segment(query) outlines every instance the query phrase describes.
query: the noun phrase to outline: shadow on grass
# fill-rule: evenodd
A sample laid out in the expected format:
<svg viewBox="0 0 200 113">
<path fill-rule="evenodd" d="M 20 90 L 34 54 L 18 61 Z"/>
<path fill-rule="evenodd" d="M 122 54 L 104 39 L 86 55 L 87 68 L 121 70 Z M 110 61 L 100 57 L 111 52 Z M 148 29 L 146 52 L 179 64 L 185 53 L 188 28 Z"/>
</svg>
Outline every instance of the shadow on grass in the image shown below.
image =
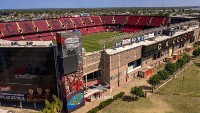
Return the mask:
<svg viewBox="0 0 200 113">
<path fill-rule="evenodd" d="M 127 95 L 124 95 L 122 99 L 122 101 L 133 102 L 131 101 L 136 101 L 140 98 L 139 97 Z"/>
<path fill-rule="evenodd" d="M 141 88 L 145 90 L 151 90 L 151 87 L 143 85 L 142 86 L 138 86 Z"/>
</svg>

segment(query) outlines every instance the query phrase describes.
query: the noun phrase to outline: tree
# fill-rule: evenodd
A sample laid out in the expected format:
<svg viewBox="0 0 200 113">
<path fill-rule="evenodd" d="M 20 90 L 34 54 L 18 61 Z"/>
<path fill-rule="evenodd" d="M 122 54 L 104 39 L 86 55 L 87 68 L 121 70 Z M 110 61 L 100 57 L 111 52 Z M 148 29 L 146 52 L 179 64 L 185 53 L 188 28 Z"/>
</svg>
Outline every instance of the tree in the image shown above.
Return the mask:
<svg viewBox="0 0 200 113">
<path fill-rule="evenodd" d="M 184 53 L 183 52 L 182 57 L 184 60 L 185 61 L 184 64 L 190 61 L 191 60 L 191 56 L 186 53 Z M 200 51 L 199 52 L 200 54 Z"/>
<path fill-rule="evenodd" d="M 171 75 L 177 70 L 176 65 L 176 63 L 172 63 L 168 62 L 165 66 L 165 70 L 169 72 Z"/>
<path fill-rule="evenodd" d="M 45 100 L 45 107 L 42 112 L 45 113 L 61 113 L 63 107 L 63 103 L 58 99 L 60 98 L 57 98 L 54 94 L 53 97 L 53 102 L 49 102 L 48 100 Z"/>
<path fill-rule="evenodd" d="M 197 48 L 193 51 L 193 55 L 196 57 L 200 55 L 200 48 L 199 47 Z"/>
<path fill-rule="evenodd" d="M 148 83 L 152 85 L 152 94 L 154 90 L 156 85 L 160 84 L 160 80 L 157 74 L 153 75 L 152 77 L 150 77 L 148 82 L 150 82 Z"/>
<path fill-rule="evenodd" d="M 170 75 L 169 72 L 164 69 L 165 70 L 158 71 L 157 73 L 160 80 L 166 80 L 169 76 Z"/>
<path fill-rule="evenodd" d="M 182 68 L 185 63 L 186 62 L 184 58 L 179 58 L 176 63 L 176 67 L 178 68 Z"/>
<path fill-rule="evenodd" d="M 131 94 L 135 94 L 137 96 L 135 97 L 140 97 L 144 96 L 144 92 L 142 88 L 140 87 L 134 86 L 134 88 L 132 87 L 130 92 Z"/>
</svg>

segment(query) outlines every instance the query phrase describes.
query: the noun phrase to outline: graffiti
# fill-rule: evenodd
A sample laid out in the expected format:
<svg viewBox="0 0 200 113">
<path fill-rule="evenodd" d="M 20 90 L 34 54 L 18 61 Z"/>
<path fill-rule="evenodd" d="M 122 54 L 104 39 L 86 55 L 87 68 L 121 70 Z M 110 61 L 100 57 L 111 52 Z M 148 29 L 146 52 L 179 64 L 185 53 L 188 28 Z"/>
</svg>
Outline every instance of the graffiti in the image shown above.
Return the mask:
<svg viewBox="0 0 200 113">
<path fill-rule="evenodd" d="M 10 29 L 14 27 L 10 24 L 6 24 L 6 26 L 5 26 L 7 31 L 8 31 L 9 34 L 11 34 L 15 33 L 15 30 L 12 30 Z"/>
<path fill-rule="evenodd" d="M 24 26 L 26 30 L 26 32 L 30 32 L 28 31 L 32 32 L 32 30 L 30 26 L 26 23 L 24 23 Z"/>
</svg>

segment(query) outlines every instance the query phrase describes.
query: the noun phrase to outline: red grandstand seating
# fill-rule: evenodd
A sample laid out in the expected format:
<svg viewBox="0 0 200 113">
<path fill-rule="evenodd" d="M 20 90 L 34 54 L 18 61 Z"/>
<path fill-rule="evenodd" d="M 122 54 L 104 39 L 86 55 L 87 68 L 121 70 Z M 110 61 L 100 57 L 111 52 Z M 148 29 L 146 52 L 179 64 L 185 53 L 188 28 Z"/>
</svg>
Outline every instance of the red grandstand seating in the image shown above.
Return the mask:
<svg viewBox="0 0 200 113">
<path fill-rule="evenodd" d="M 91 19 L 95 26 L 96 25 L 103 25 L 102 21 L 100 17 L 101 16 L 90 16 L 89 18 Z"/>
<path fill-rule="evenodd" d="M 76 18 L 72 18 L 70 19 L 74 22 L 72 23 L 76 25 L 76 28 L 85 27 L 83 24 L 82 20 L 78 17 Z"/>
<path fill-rule="evenodd" d="M 66 24 L 67 24 L 67 28 L 70 29 L 75 28 L 73 24 L 73 23 L 70 18 L 61 18 L 60 20 L 62 24 L 62 27 L 65 28 L 66 28 Z"/>
<path fill-rule="evenodd" d="M 89 33 L 87 28 L 82 28 L 77 30 L 80 30 L 82 35 L 88 35 Z"/>
<path fill-rule="evenodd" d="M 138 25 L 147 26 L 149 23 L 151 19 L 151 17 L 145 16 L 141 16 L 139 19 L 138 23 L 136 24 Z"/>
<path fill-rule="evenodd" d="M 81 19 L 85 26 L 94 26 L 94 25 L 89 17 L 82 17 Z"/>
<path fill-rule="evenodd" d="M 115 30 L 116 28 L 116 26 L 104 26 L 104 29 L 107 31 L 111 32 Z"/>
<path fill-rule="evenodd" d="M 33 21 L 33 22 L 35 26 L 36 27 L 37 27 L 39 32 L 42 31 L 49 31 L 50 29 L 47 24 L 45 20 L 35 20 L 37 21 Z"/>
<path fill-rule="evenodd" d="M 115 24 L 125 24 L 126 22 L 127 16 L 114 16 L 115 22 Z"/>
<path fill-rule="evenodd" d="M 105 32 L 105 28 L 104 30 L 103 26 L 96 26 L 98 27 L 94 27 L 96 28 L 98 32 Z"/>
<path fill-rule="evenodd" d="M 169 24 L 169 18 L 167 17 L 165 17 L 164 22 L 163 22 L 165 26 L 168 22 Z"/>
<path fill-rule="evenodd" d="M 166 21 L 165 17 L 153 17 L 149 25 L 150 26 L 159 26 L 167 23 L 164 22 L 166 22 L 165 19 Z"/>
<path fill-rule="evenodd" d="M 131 25 L 136 25 L 138 23 L 140 16 L 129 16 L 128 19 L 128 23 L 126 24 Z"/>
<path fill-rule="evenodd" d="M 40 36 L 41 40 L 46 41 L 55 39 L 55 35 L 53 33 L 49 32 L 48 33 L 44 33 L 38 34 Z"/>
<path fill-rule="evenodd" d="M 33 34 L 29 35 L 25 35 L 23 36 L 24 40 L 31 41 L 41 41 L 41 37 L 37 34 Z"/>
<path fill-rule="evenodd" d="M 113 16 L 100 16 L 103 23 L 104 24 L 115 24 L 115 21 Z"/>
<path fill-rule="evenodd" d="M 144 26 L 137 26 L 129 25 L 125 25 L 121 30 L 121 32 L 137 32 L 141 31 Z"/>
<path fill-rule="evenodd" d="M 48 25 L 50 28 L 50 29 L 55 30 L 62 30 L 63 28 L 61 24 L 58 19 L 48 19 L 50 20 L 46 20 Z"/>
<path fill-rule="evenodd" d="M 98 30 L 94 27 L 89 27 L 88 29 L 87 27 L 89 34 L 99 33 L 98 32 Z"/>
<path fill-rule="evenodd" d="M 22 36 L 14 36 L 10 37 L 4 38 L 4 40 L 15 41 L 19 41 L 23 40 Z"/>
<path fill-rule="evenodd" d="M 8 36 L 20 34 L 19 30 L 18 32 L 18 27 L 16 23 L 17 22 L 10 22 L 6 23 L 0 23 L 0 28 L 1 36 L 0 34 L 1 37 L 6 36 Z"/>
<path fill-rule="evenodd" d="M 19 26 L 22 30 L 22 33 L 30 33 L 37 32 L 34 30 L 34 26 L 32 22 L 30 21 L 24 21 L 22 22 L 17 22 Z"/>
<path fill-rule="evenodd" d="M 62 18 L 58 19 L 40 20 L 29 21 L 15 22 L 0 23 L 0 38 L 10 40 L 33 40 L 31 41 L 38 40 L 50 40 L 54 39 L 57 31 L 61 31 L 65 29 L 67 23 L 68 27 L 68 31 L 69 30 L 77 29 L 81 31 L 82 35 L 92 34 L 95 33 L 107 31 L 113 31 L 117 28 L 119 27 L 119 29 L 123 26 L 116 26 L 116 24 L 125 24 L 123 28 L 119 31 L 126 32 L 137 32 L 141 30 L 146 26 L 146 28 L 148 28 L 147 26 L 152 26 L 150 27 L 156 26 L 165 25 L 168 23 L 169 19 L 168 17 L 157 17 L 137 16 L 89 16 L 91 17 L 73 18 Z M 105 22 L 103 25 L 103 21 Z M 74 25 L 76 25 L 76 29 L 75 27 Z"/>
</svg>

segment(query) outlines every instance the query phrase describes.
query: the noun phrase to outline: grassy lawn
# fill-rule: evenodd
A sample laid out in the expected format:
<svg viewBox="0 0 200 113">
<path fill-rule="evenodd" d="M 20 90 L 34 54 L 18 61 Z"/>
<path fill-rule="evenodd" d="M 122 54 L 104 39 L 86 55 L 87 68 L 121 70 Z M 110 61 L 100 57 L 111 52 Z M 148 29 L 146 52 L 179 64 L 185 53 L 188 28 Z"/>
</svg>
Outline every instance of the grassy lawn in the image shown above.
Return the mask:
<svg viewBox="0 0 200 113">
<path fill-rule="evenodd" d="M 98 43 L 99 39 L 100 40 L 111 38 L 111 36 L 117 35 L 121 34 L 118 32 L 105 32 L 101 33 L 89 35 L 82 36 L 82 44 L 83 48 L 85 48 L 87 52 L 98 51 L 96 50 L 101 50 L 102 48 Z M 113 44 L 112 43 L 108 43 L 107 45 L 106 43 L 106 48 L 114 47 L 113 46 Z"/>
<path fill-rule="evenodd" d="M 118 100 L 113 103 L 99 112 L 100 113 L 110 113 L 114 112 L 119 113 L 200 113 L 200 67 L 199 67 L 194 64 L 178 75 L 178 78 L 174 79 L 168 83 L 163 87 L 147 98 L 141 98 L 137 101 L 129 102 Z M 183 75 L 184 75 L 183 89 L 182 87 Z M 200 58 L 196 61 L 200 63 Z"/>
</svg>

